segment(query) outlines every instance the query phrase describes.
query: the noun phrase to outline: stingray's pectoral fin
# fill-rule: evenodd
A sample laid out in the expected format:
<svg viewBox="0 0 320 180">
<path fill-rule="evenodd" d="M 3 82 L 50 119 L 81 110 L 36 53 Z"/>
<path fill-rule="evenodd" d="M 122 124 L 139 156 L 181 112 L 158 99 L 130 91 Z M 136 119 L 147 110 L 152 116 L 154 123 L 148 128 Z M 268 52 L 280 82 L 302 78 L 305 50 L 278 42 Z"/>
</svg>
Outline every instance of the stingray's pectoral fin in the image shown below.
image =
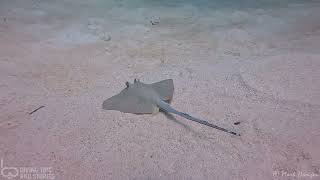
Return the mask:
<svg viewBox="0 0 320 180">
<path fill-rule="evenodd" d="M 102 108 L 106 110 L 114 110 L 126 113 L 143 114 L 151 114 L 155 113 L 159 111 L 159 109 L 156 105 L 149 102 L 143 100 L 138 97 L 134 96 L 131 96 L 130 93 L 127 93 L 126 89 L 120 93 L 104 101 L 102 105 Z"/>
<path fill-rule="evenodd" d="M 151 84 L 152 88 L 157 92 L 161 99 L 161 100 L 166 101 L 171 101 L 171 100 L 173 96 L 174 91 L 174 87 L 173 80 L 171 79 L 167 79 L 165 80 Z"/>
</svg>

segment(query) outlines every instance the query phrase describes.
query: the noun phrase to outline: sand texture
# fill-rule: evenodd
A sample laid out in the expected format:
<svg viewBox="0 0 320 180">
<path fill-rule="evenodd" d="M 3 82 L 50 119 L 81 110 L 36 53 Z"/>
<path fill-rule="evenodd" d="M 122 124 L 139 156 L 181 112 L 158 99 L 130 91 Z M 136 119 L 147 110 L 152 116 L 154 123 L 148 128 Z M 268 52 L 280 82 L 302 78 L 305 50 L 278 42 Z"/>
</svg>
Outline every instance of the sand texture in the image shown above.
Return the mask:
<svg viewBox="0 0 320 180">
<path fill-rule="evenodd" d="M 26 179 L 20 175 L 39 174 L 41 167 L 50 167 L 50 171 L 41 173 L 55 176 L 37 178 L 62 180 L 117 179 L 262 179 L 312 179 L 320 179 L 320 5 L 318 1 L 269 1 L 274 3 L 251 4 L 247 1 L 232 5 L 235 1 L 223 4 L 215 3 L 206 6 L 203 0 L 194 3 L 179 1 L 162 1 L 129 0 L 117 1 L 89 0 L 40 1 L 32 0 L 1 0 L 0 5 L 0 157 L 4 161 L 3 167 L 15 167 L 20 168 L 16 179 Z M 175 90 L 172 106 L 214 124 L 240 132 L 242 136 L 238 137 L 177 117 L 172 118 L 160 113 L 152 115 L 139 115 L 103 110 L 101 102 L 123 90 L 126 81 L 132 81 L 136 77 L 147 84 L 170 78 L 174 80 Z M 35 167 L 37 172 L 25 172 L 19 167 Z M 1 173 L 0 179 L 8 179 L 8 174 Z M 34 113 L 29 113 L 41 106 L 45 106 Z"/>
</svg>

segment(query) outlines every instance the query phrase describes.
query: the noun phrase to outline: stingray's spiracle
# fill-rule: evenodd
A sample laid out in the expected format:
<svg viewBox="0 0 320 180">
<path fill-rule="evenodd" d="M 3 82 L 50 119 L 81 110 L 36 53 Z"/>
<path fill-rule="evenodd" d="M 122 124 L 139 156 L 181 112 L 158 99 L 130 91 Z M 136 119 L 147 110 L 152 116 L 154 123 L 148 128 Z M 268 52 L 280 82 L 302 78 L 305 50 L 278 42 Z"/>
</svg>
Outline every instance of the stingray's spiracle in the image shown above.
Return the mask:
<svg viewBox="0 0 320 180">
<path fill-rule="evenodd" d="M 130 83 L 128 81 L 125 83 L 127 89 L 128 88 L 129 88 Z"/>
<path fill-rule="evenodd" d="M 135 77 L 134 82 L 134 83 L 139 82 L 139 79 L 136 79 Z"/>
</svg>

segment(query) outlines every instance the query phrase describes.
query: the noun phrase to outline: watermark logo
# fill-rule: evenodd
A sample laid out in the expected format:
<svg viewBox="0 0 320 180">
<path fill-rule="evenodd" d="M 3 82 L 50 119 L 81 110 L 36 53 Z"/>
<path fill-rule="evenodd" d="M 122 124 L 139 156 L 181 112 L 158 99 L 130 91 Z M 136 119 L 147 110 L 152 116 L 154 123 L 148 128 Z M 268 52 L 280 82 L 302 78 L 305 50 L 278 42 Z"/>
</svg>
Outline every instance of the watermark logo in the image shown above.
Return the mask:
<svg viewBox="0 0 320 180">
<path fill-rule="evenodd" d="M 19 175 L 19 171 L 18 168 L 14 167 L 4 167 L 4 163 L 2 158 L 0 164 L 1 170 L 1 175 L 6 178 L 9 179 L 11 179 L 17 177 Z"/>
<path fill-rule="evenodd" d="M 288 177 L 307 178 L 311 178 L 311 179 L 316 177 L 320 177 L 320 174 L 319 174 L 312 172 L 295 171 L 291 172 L 282 170 L 275 170 L 277 171 L 273 171 L 273 176 Z"/>
<path fill-rule="evenodd" d="M 3 177 L 9 180 L 10 180 L 15 178 L 16 180 L 17 178 L 22 179 L 27 179 L 31 180 L 34 179 L 41 180 L 45 180 L 49 179 L 50 180 L 54 180 L 55 178 L 55 176 L 53 172 L 52 167 L 8 167 L 4 166 L 4 160 L 2 159 L 1 158 L 0 167 L 1 168 L 0 175 Z"/>
</svg>

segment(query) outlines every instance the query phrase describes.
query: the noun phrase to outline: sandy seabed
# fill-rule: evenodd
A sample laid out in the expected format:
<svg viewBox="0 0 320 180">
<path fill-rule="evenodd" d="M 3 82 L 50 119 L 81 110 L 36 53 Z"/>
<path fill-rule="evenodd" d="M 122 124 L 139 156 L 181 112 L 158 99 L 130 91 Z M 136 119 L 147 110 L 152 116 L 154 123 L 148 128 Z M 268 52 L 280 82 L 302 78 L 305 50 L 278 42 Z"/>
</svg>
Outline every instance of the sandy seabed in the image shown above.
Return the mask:
<svg viewBox="0 0 320 180">
<path fill-rule="evenodd" d="M 236 6 L 206 7 L 192 3 L 160 5 L 152 1 L 110 1 L 95 0 L 85 1 L 67 0 L 61 1 L 37 0 L 1 0 L 0 5 L 0 156 L 3 160 L 0 179 L 8 179 L 9 170 L 20 179 L 206 179 L 320 179 L 320 3 L 316 1 L 281 3 L 270 6 Z M 125 87 L 124 83 L 135 78 L 150 83 L 169 78 L 174 79 L 175 93 L 172 106 L 215 124 L 242 133 L 240 138 L 178 117 L 171 119 L 161 113 L 153 115 L 138 115 L 102 110 L 102 101 L 117 93 Z M 45 106 L 32 114 L 28 114 L 40 106 Z M 17 169 L 3 169 L 10 167 Z"/>
</svg>

